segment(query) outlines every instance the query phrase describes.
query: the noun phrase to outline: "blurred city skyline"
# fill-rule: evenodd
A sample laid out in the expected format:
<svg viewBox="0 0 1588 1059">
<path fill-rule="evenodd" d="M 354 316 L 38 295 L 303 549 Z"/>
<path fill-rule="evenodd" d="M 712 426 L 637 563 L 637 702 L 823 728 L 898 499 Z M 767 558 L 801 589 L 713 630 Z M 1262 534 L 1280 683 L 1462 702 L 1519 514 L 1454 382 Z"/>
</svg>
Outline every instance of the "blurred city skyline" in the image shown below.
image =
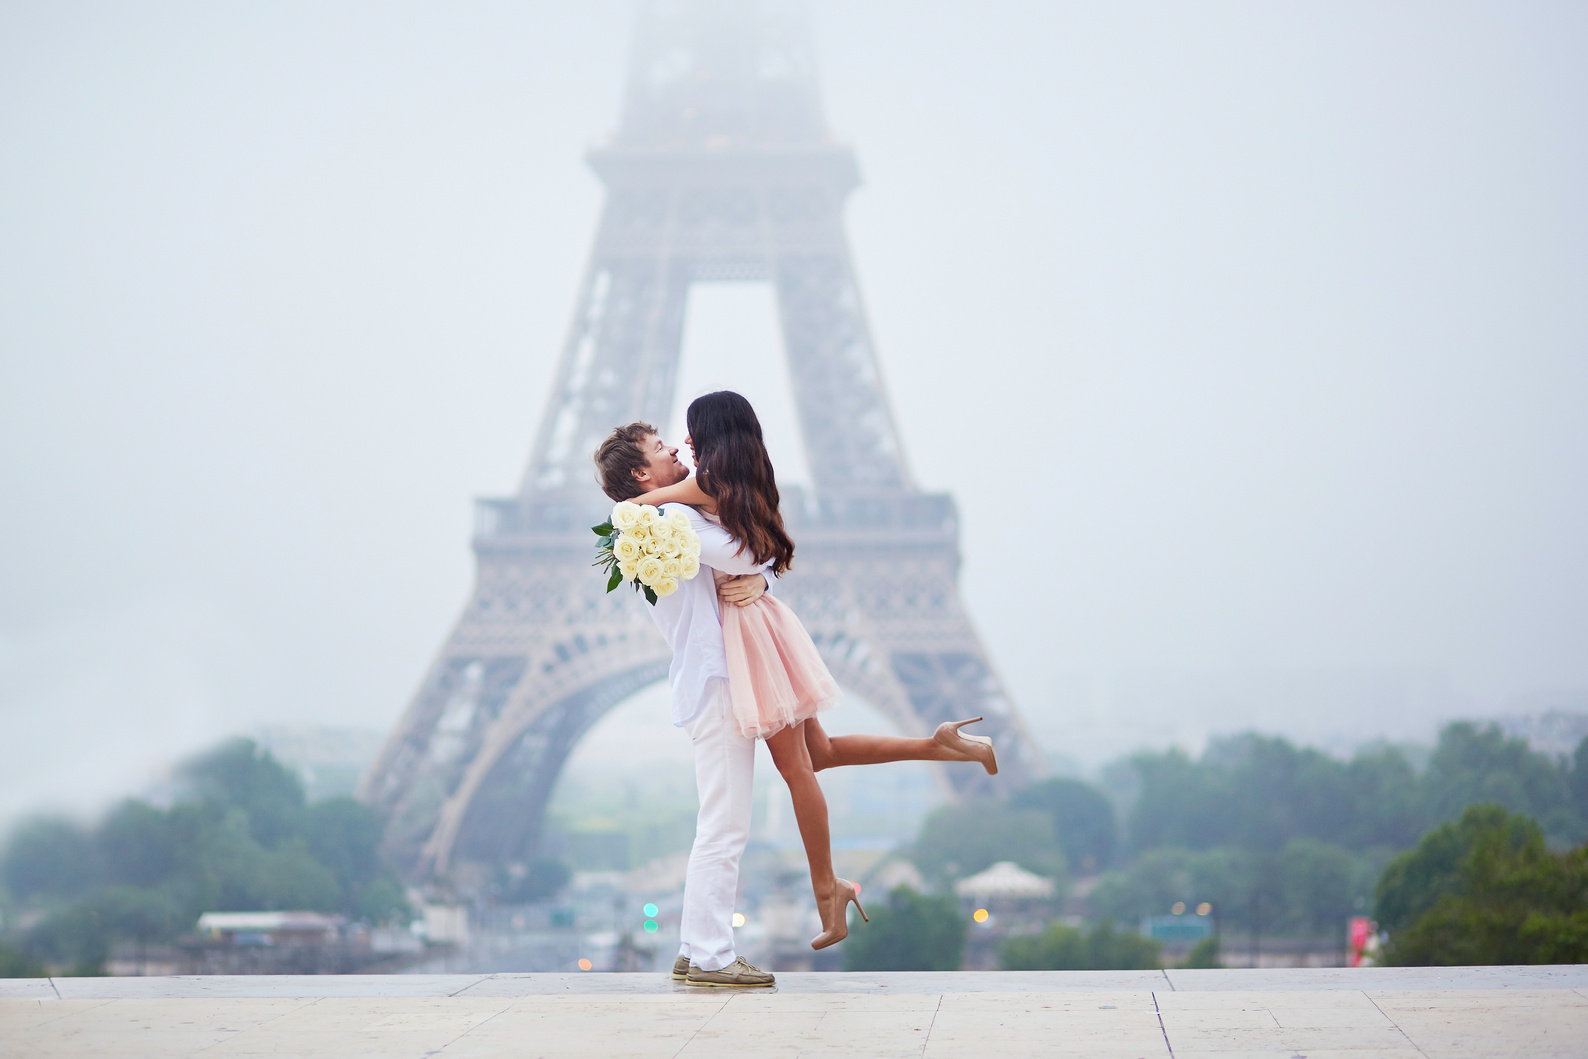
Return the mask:
<svg viewBox="0 0 1588 1059">
<path fill-rule="evenodd" d="M 1378 738 L 1430 742 L 1440 719 L 1588 708 L 1588 345 L 1584 11 L 1568 4 L 1262 7 L 815 5 L 829 124 L 858 151 L 865 182 L 847 214 L 877 345 L 915 478 L 960 503 L 966 603 L 1043 750 L 1088 767 L 1139 746 L 1201 745 L 1209 735 L 1253 727 L 1339 750 Z M 0 396 L 0 487 L 7 499 L 0 563 L 0 815 L 133 793 L 164 763 L 230 734 L 308 722 L 384 731 L 397 717 L 468 592 L 470 498 L 510 492 L 523 473 L 601 198 L 580 156 L 616 124 L 629 28 L 627 4 L 275 6 L 0 5 L 0 337 L 10 382 Z M 678 407 L 704 388 L 739 387 L 762 409 L 784 481 L 803 476 L 766 289 L 724 284 L 692 295 Z M 606 728 L 581 754 L 641 754 L 656 740 Z"/>
</svg>

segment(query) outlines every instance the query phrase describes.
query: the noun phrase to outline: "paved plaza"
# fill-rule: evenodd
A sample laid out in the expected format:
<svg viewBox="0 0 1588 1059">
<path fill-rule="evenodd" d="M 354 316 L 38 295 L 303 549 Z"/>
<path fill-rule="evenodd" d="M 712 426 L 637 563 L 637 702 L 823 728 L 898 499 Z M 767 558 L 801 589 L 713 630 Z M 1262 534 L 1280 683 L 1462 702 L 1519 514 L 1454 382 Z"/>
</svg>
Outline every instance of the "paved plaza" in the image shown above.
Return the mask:
<svg viewBox="0 0 1588 1059">
<path fill-rule="evenodd" d="M 777 991 L 712 990 L 674 984 L 661 975 L 557 974 L 0 979 L 0 1055 L 10 1059 L 41 1057 L 397 1057 L 459 1059 L 550 1056 L 735 1057 L 830 1055 L 852 1059 L 881 1056 L 1309 1057 L 1413 1057 L 1588 1056 L 1588 967 L 823 974 L 781 974 Z"/>
</svg>

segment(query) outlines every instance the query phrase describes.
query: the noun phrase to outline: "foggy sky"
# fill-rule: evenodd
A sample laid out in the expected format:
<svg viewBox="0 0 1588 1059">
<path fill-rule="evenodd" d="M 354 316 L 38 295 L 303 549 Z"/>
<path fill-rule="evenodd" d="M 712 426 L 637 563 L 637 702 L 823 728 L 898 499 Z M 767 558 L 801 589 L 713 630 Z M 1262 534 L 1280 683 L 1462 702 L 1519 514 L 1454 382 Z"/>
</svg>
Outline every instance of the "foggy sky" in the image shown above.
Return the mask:
<svg viewBox="0 0 1588 1059">
<path fill-rule="evenodd" d="M 1047 749 L 1085 759 L 1254 725 L 1339 747 L 1378 735 L 1428 739 L 1439 718 L 1588 703 L 1588 104 L 1588 13 L 1580 4 L 857 4 L 817 5 L 818 46 L 830 125 L 858 153 L 865 182 L 847 212 L 861 285 L 913 476 L 960 502 L 966 605 L 1014 697 Z M 82 804 L 137 786 L 164 760 L 268 720 L 386 727 L 395 721 L 468 595 L 470 498 L 514 489 L 542 410 L 602 198 L 581 154 L 616 127 L 630 13 L 626 4 L 93 4 L 0 2 L 0 817 L 33 805 Z M 777 350 L 764 289 L 702 288 L 691 308 L 683 399 L 738 372 L 775 392 Z"/>
</svg>

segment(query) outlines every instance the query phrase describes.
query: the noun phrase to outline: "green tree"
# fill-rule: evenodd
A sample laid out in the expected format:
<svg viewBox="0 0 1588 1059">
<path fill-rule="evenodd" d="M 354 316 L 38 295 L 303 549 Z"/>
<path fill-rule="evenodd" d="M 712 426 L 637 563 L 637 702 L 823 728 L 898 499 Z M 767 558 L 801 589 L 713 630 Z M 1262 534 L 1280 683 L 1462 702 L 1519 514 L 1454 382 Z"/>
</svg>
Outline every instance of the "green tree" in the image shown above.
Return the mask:
<svg viewBox="0 0 1588 1059">
<path fill-rule="evenodd" d="M 1246 850 L 1277 854 L 1289 840 L 1300 837 L 1334 838 L 1348 827 L 1352 807 L 1345 764 L 1317 750 L 1296 747 L 1286 740 L 1250 734 L 1212 743 L 1205 758 L 1226 768 L 1226 784 L 1235 802 L 1231 840 Z"/>
<path fill-rule="evenodd" d="M 999 861 L 1013 861 L 1026 869 L 1043 875 L 1058 876 L 1064 873 L 1065 859 L 1055 834 L 1052 816 L 1042 810 L 1012 808 L 1000 801 L 984 798 L 943 806 L 933 811 L 924 821 L 912 851 L 911 861 L 930 877 L 944 882 L 974 874 Z"/>
<path fill-rule="evenodd" d="M 1474 806 L 1463 812 L 1459 819 L 1442 824 L 1425 835 L 1416 848 L 1394 858 L 1386 867 L 1376 885 L 1375 917 L 1380 927 L 1393 935 L 1407 928 L 1444 897 L 1460 893 L 1464 887 L 1463 866 L 1479 842 L 1500 832 L 1514 849 L 1528 844 L 1538 831 L 1537 825 L 1524 817 L 1511 815 L 1499 806 Z"/>
<path fill-rule="evenodd" d="M 1568 786 L 1572 796 L 1573 806 L 1580 820 L 1588 823 L 1588 737 L 1584 737 L 1575 749 L 1568 777 Z"/>
<path fill-rule="evenodd" d="M 11 895 L 20 900 L 42 897 L 70 899 L 84 893 L 101 879 L 101 864 L 89 833 L 71 820 L 49 817 L 24 821 L 10 836 L 0 861 L 0 878 Z"/>
<path fill-rule="evenodd" d="M 1138 790 L 1125 826 L 1129 847 L 1137 852 L 1168 845 L 1200 850 L 1230 845 L 1256 853 L 1277 854 L 1289 840 L 1314 837 L 1358 852 L 1403 850 L 1435 822 L 1453 817 L 1468 805 L 1489 801 L 1536 816 L 1553 838 L 1574 841 L 1588 829 L 1588 750 L 1582 751 L 1583 766 L 1560 764 L 1530 750 L 1524 741 L 1505 737 L 1497 728 L 1460 723 L 1447 726 L 1425 772 L 1420 776 L 1400 750 L 1381 747 L 1360 752 L 1347 763 L 1275 738 L 1248 733 L 1212 742 L 1198 761 L 1178 750 L 1137 755 L 1131 759 Z"/>
<path fill-rule="evenodd" d="M 1365 907 L 1373 882 L 1370 862 L 1335 844 L 1312 838 L 1300 838 L 1288 842 L 1278 857 L 1279 890 L 1281 901 L 1279 918 L 1284 928 L 1304 934 L 1331 935 L 1344 930 L 1349 916 L 1359 907 Z"/>
<path fill-rule="evenodd" d="M 246 816 L 250 833 L 262 846 L 270 847 L 300 832 L 305 795 L 298 777 L 250 739 L 238 738 L 226 742 L 214 750 L 193 759 L 180 769 L 178 775 L 198 799 L 215 801 L 223 805 L 240 809 Z"/>
<path fill-rule="evenodd" d="M 382 825 L 371 808 L 348 797 L 334 797 L 310 804 L 303 816 L 303 833 L 308 851 L 315 861 L 331 870 L 341 895 L 341 910 L 351 917 L 381 922 L 407 910 L 401 886 L 380 855 Z"/>
<path fill-rule="evenodd" d="M 1096 913 L 1126 921 L 1132 921 L 1146 915 L 1168 913 L 1176 901 L 1192 903 L 1199 900 L 1193 876 L 1193 865 L 1199 855 L 1180 847 L 1158 847 L 1143 853 L 1127 868 L 1105 874 L 1091 891 L 1088 902 Z"/>
<path fill-rule="evenodd" d="M 1216 935 L 1207 937 L 1196 943 L 1189 952 L 1184 967 L 1195 969 L 1208 969 L 1219 968 L 1223 966 L 1220 957 L 1220 940 Z"/>
<path fill-rule="evenodd" d="M 1011 806 L 1017 809 L 1034 809 L 1044 811 L 1051 817 L 1059 845 L 1069 865 L 1089 874 L 1107 867 L 1112 858 L 1117 838 L 1117 826 L 1113 805 L 1101 791 L 1081 781 L 1060 778 L 1026 787 L 1011 798 Z"/>
<path fill-rule="evenodd" d="M 119 941 L 145 943 L 169 938 L 191 924 L 180 905 L 171 895 L 158 890 L 122 885 L 107 886 L 74 903 L 53 910 L 27 934 L 27 948 L 55 964 L 69 966 L 73 976 L 99 975 L 112 944 Z"/>
<path fill-rule="evenodd" d="M 44 965 L 20 949 L 0 940 L 0 978 L 28 978 L 45 977 L 48 973 Z"/>
<path fill-rule="evenodd" d="M 1106 874 L 1088 896 L 1093 912 L 1125 921 L 1169 913 L 1177 902 L 1193 908 L 1205 901 L 1213 906 L 1222 926 L 1273 934 L 1334 934 L 1353 911 L 1368 904 L 1374 872 L 1372 860 L 1316 838 L 1291 839 L 1278 854 L 1255 853 L 1230 845 L 1201 851 L 1162 846 L 1139 855 L 1127 868 Z"/>
<path fill-rule="evenodd" d="M 1139 856 L 1127 869 L 1106 874 L 1088 897 L 1095 913 L 1131 922 L 1143 916 L 1168 914 L 1178 901 L 1192 908 L 1205 901 L 1213 905 L 1223 925 L 1248 929 L 1253 912 L 1270 921 L 1278 902 L 1278 890 L 1263 869 L 1263 858 L 1235 847 L 1227 846 L 1194 851 L 1171 847 L 1154 849 Z"/>
<path fill-rule="evenodd" d="M 1461 721 L 1444 727 L 1426 773 L 1425 795 L 1430 821 L 1453 819 L 1471 804 L 1493 804 L 1537 820 L 1551 837 L 1572 842 L 1582 838 L 1582 820 L 1574 809 L 1568 772 L 1545 755 L 1533 751 L 1523 739 L 1506 737 L 1497 725 L 1480 726 Z"/>
<path fill-rule="evenodd" d="M 870 909 L 871 923 L 852 925 L 844 947 L 844 967 L 851 971 L 952 971 L 960 968 L 966 936 L 966 923 L 953 896 L 924 895 L 902 885 L 892 891 L 883 907 Z"/>
<path fill-rule="evenodd" d="M 69 967 L 69 975 L 75 977 L 102 975 L 112 938 L 99 910 L 91 902 L 83 901 L 51 911 L 27 933 L 24 949 L 31 955 L 53 964 Z"/>
<path fill-rule="evenodd" d="M 160 942 L 191 928 L 201 912 L 302 909 L 342 913 L 371 922 L 404 921 L 411 916 L 400 881 L 380 857 L 381 825 L 369 808 L 344 797 L 306 804 L 298 778 L 248 741 L 236 739 L 182 767 L 185 795 L 167 811 L 131 799 L 116 806 L 91 830 L 58 818 L 33 820 L 15 830 L 0 855 L 0 879 L 11 898 L 45 913 L 19 940 L 27 958 L 94 973 L 114 942 Z"/>
<path fill-rule="evenodd" d="M 1391 864 L 1380 884 L 1380 906 L 1387 921 L 1395 924 L 1386 956 L 1391 964 L 1426 965 L 1542 964 L 1588 962 L 1588 847 L 1557 854 L 1547 848 L 1542 830 L 1535 822 L 1493 806 L 1470 807 L 1458 821 L 1438 827 L 1413 851 Z"/>
<path fill-rule="evenodd" d="M 168 937 L 190 925 L 179 902 L 170 894 L 159 890 L 125 885 L 104 887 L 84 902 L 84 906 L 92 910 L 108 933 L 118 940 L 149 941 Z"/>
<path fill-rule="evenodd" d="M 333 870 L 315 859 L 300 839 L 294 839 L 275 848 L 256 852 L 244 871 L 231 872 L 226 880 L 232 888 L 226 901 L 227 910 L 263 909 L 268 910 L 300 909 L 336 913 L 344 908 L 344 900 Z"/>
<path fill-rule="evenodd" d="M 1141 753 L 1130 758 L 1141 784 L 1126 826 L 1131 849 L 1138 852 L 1160 847 L 1206 848 L 1220 844 L 1228 838 L 1228 823 L 1233 806 L 1226 778 L 1219 769 L 1202 766 L 1177 747 L 1163 753 Z"/>
<path fill-rule="evenodd" d="M 172 828 L 170 814 L 145 803 L 129 799 L 114 808 L 94 831 L 94 841 L 109 881 L 137 886 L 153 886 L 169 878 L 177 869 L 177 837 Z"/>
<path fill-rule="evenodd" d="M 1006 940 L 1000 950 L 1000 966 L 1006 970 L 1083 970 L 1156 969 L 1161 967 L 1161 947 L 1158 943 L 1135 933 L 1118 931 L 1112 920 L 1104 918 L 1089 934 L 1058 921 L 1051 922 L 1040 935 L 1012 937 Z"/>
<path fill-rule="evenodd" d="M 1375 844 L 1381 836 L 1362 832 L 1362 787 L 1392 788 L 1410 772 L 1403 759 L 1392 753 L 1360 757 L 1349 765 L 1315 750 L 1298 748 L 1283 739 L 1248 733 L 1212 742 L 1198 762 L 1179 750 L 1135 756 L 1132 761 L 1141 779 L 1140 792 L 1127 823 L 1131 846 L 1138 851 L 1169 844 L 1200 850 L 1228 844 L 1256 852 L 1277 853 L 1289 839 L 1304 837 Z"/>
<path fill-rule="evenodd" d="M 355 917 L 369 923 L 390 923 L 407 924 L 413 919 L 413 912 L 401 883 L 394 874 L 389 872 L 375 879 L 360 891 Z"/>
<path fill-rule="evenodd" d="M 1358 752 L 1344 768 L 1344 790 L 1341 794 L 1346 810 L 1341 828 L 1332 833 L 1314 832 L 1312 837 L 1322 837 L 1357 851 L 1373 849 L 1398 850 L 1413 844 L 1424 829 L 1425 813 L 1420 794 L 1420 777 L 1402 750 L 1392 747 L 1379 747 Z"/>
</svg>

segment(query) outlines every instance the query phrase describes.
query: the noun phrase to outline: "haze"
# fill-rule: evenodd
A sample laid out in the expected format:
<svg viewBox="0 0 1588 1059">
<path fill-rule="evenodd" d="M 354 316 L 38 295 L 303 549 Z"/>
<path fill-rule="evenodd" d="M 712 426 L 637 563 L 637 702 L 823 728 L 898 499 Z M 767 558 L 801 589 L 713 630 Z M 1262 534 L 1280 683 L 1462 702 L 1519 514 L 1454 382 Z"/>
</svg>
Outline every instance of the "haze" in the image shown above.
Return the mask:
<svg viewBox="0 0 1588 1059">
<path fill-rule="evenodd" d="M 1588 46 L 1588 10 L 1579 4 L 935 4 L 819 3 L 814 10 L 830 125 L 857 149 L 865 180 L 847 215 L 875 337 L 915 478 L 956 496 L 962 513 L 963 591 L 974 621 L 1045 751 L 1087 767 L 1118 753 L 1254 726 L 1339 749 L 1377 737 L 1429 740 L 1439 719 L 1588 706 Z M 0 614 L 0 816 L 41 806 L 87 806 L 140 786 L 167 761 L 222 736 L 281 721 L 386 729 L 396 719 L 469 592 L 471 497 L 512 492 L 542 411 L 602 195 L 581 154 L 616 125 L 630 18 L 626 4 L 276 4 L 0 4 Z M 762 406 L 785 479 L 803 474 L 765 288 L 700 287 L 692 303 L 680 402 L 708 387 L 741 386 Z"/>
</svg>

